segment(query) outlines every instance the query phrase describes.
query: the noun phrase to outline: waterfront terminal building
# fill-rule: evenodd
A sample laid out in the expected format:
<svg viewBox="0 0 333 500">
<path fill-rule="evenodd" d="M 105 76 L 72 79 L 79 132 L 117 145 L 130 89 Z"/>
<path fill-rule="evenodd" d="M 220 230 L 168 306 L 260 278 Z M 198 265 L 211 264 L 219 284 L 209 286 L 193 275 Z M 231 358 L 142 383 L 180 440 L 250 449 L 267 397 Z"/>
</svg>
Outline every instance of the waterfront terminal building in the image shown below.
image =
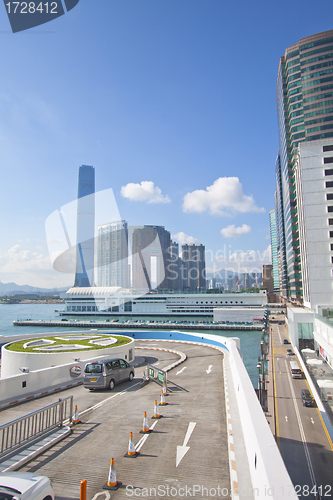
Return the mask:
<svg viewBox="0 0 333 500">
<path fill-rule="evenodd" d="M 119 316 L 131 316 L 135 315 L 142 316 L 202 316 L 213 317 L 214 310 L 226 308 L 258 309 L 259 319 L 263 317 L 267 300 L 266 289 L 258 292 L 218 292 L 210 293 L 209 291 L 197 292 L 154 292 L 144 293 L 137 290 L 118 287 L 74 287 L 65 292 L 65 310 L 60 314 L 80 316 L 94 315 Z"/>
</svg>

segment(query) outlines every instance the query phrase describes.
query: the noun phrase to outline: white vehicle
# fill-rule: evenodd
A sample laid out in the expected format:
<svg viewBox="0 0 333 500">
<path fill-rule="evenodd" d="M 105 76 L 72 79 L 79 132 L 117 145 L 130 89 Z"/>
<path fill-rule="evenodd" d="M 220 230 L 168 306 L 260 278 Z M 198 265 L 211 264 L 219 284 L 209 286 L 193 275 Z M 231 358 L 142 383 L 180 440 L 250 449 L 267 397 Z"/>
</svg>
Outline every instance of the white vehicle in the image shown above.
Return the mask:
<svg viewBox="0 0 333 500">
<path fill-rule="evenodd" d="M 292 377 L 293 378 L 303 378 L 303 373 L 298 364 L 297 361 L 291 360 L 290 362 L 290 366 Z"/>
<path fill-rule="evenodd" d="M 49 479 L 48 477 L 32 473 L 16 472 L 10 472 L 8 473 L 0 473 L 0 500 L 54 500 L 54 493 Z"/>
</svg>

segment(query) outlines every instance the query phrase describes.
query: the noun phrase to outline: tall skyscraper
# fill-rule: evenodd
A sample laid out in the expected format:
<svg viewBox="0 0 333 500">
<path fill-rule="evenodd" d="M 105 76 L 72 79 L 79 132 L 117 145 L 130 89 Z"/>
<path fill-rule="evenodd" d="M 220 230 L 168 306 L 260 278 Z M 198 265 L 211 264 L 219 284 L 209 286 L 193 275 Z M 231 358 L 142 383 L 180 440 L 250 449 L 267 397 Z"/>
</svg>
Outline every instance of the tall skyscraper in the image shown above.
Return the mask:
<svg viewBox="0 0 333 500">
<path fill-rule="evenodd" d="M 97 250 L 97 286 L 117 286 L 125 288 L 129 288 L 128 249 L 128 231 L 127 222 L 125 220 L 103 224 L 98 226 Z"/>
<path fill-rule="evenodd" d="M 132 286 L 134 289 L 149 290 L 156 288 L 160 290 L 169 289 L 169 273 L 168 266 L 170 262 L 170 258 L 169 249 L 171 241 L 170 232 L 161 226 L 152 226 L 146 225 L 142 228 L 138 228 L 133 231 L 132 242 Z"/>
<path fill-rule="evenodd" d="M 286 49 L 285 54 L 280 60 L 277 83 L 277 103 L 279 138 L 279 153 L 278 160 L 280 172 L 277 176 L 276 210 L 278 219 L 277 224 L 278 228 L 277 232 L 282 287 L 285 286 L 284 293 L 291 299 L 303 302 L 303 294 L 301 268 L 300 241 L 297 200 L 296 201 L 295 169 L 298 152 L 298 145 L 302 142 L 333 137 L 333 30 L 303 38 L 294 45 Z M 279 174 L 281 178 L 281 186 L 277 186 Z M 284 273 L 288 282 L 283 285 Z M 282 221 L 284 232 L 280 226 Z M 285 250 L 285 263 L 283 252 Z"/>
<path fill-rule="evenodd" d="M 77 212 L 77 226 L 76 249 L 76 267 L 74 287 L 89 287 L 94 285 L 94 243 L 95 221 L 95 174 L 94 167 L 83 165 L 79 167 L 78 189 Z"/>
<path fill-rule="evenodd" d="M 182 262 L 181 266 L 182 290 L 202 290 L 206 289 L 206 278 L 205 255 L 205 246 L 201 244 L 197 245 L 193 244 L 189 245 L 185 243 L 182 247 Z"/>
</svg>

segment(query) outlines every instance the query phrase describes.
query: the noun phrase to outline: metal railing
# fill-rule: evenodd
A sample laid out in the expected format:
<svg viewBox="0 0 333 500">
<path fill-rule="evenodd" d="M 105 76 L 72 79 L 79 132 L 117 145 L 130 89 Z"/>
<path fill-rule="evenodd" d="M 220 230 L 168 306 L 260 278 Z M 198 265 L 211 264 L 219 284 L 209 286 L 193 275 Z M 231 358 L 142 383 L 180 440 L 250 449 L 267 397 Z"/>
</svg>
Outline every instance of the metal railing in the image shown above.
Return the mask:
<svg viewBox="0 0 333 500">
<path fill-rule="evenodd" d="M 0 426 L 0 459 L 15 450 L 22 447 L 58 427 L 63 427 L 65 421 L 72 422 L 73 414 L 73 396 L 69 396 L 43 408 L 6 424 Z"/>
<path fill-rule="evenodd" d="M 163 387 L 163 383 L 165 383 L 165 387 L 167 391 L 167 372 L 151 364 L 147 364 L 148 371 L 148 375 L 149 379 L 157 383 Z"/>
</svg>

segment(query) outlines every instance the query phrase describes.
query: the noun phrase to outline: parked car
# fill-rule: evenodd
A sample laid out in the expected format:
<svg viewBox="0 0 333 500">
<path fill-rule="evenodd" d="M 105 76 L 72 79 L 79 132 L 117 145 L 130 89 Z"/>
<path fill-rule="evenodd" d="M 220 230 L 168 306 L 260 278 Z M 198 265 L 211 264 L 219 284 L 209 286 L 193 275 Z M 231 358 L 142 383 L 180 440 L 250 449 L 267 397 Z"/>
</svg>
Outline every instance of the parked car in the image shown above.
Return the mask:
<svg viewBox="0 0 333 500">
<path fill-rule="evenodd" d="M 48 477 L 33 473 L 21 472 L 10 472 L 6 473 L 0 473 L 0 500 L 54 500 L 54 494 L 51 483 Z"/>
<path fill-rule="evenodd" d="M 95 389 L 105 389 L 109 388 L 111 390 L 119 383 L 126 380 L 133 380 L 135 374 L 134 369 L 127 361 L 119 358 L 115 358 L 88 363 L 86 364 L 84 370 L 84 387 L 92 390 Z"/>
<path fill-rule="evenodd" d="M 304 407 L 305 406 L 313 407 L 315 406 L 315 402 L 309 390 L 307 389 L 303 389 L 301 392 L 302 402 Z"/>
<path fill-rule="evenodd" d="M 286 339 L 284 339 L 283 342 L 285 344 L 291 344 L 289 343 L 291 342 Z"/>
<path fill-rule="evenodd" d="M 287 349 L 287 355 L 294 355 L 294 353 L 292 349 Z"/>
</svg>

